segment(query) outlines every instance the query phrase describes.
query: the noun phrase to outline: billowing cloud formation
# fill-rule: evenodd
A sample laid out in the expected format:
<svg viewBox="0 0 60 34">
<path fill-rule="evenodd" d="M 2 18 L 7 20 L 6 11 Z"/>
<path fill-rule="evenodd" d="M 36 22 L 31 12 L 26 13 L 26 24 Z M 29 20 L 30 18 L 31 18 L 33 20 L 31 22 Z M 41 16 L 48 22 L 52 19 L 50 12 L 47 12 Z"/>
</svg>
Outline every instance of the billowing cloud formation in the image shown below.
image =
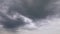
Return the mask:
<svg viewBox="0 0 60 34">
<path fill-rule="evenodd" d="M 23 18 L 25 17 L 30 19 L 33 18 L 31 19 L 38 19 L 39 18 L 40 19 L 45 18 L 49 15 L 53 13 L 49 11 L 46 11 L 45 9 L 45 5 L 47 5 L 48 1 L 47 0 L 45 1 L 39 0 L 35 1 L 36 0 L 32 1 L 34 0 L 30 1 L 25 0 L 27 1 L 21 0 L 7 0 L 3 1 L 3 3 L 1 5 L 1 9 L 3 10 L 0 11 L 1 13 L 1 17 L 5 19 L 4 22 L 2 21 L 4 23 L 1 23 L 5 26 L 3 27 L 10 28 L 14 28 L 22 25 L 26 23 L 26 21 L 25 23 Z M 32 2 L 31 6 L 30 7 L 30 2 Z M 34 20 L 32 20 L 34 21 L 30 23 L 35 23 Z M 21 15 L 24 16 L 24 17 L 19 16 Z M 41 3 L 43 4 L 40 4 Z M 3 14 L 3 15 L 2 16 L 2 14 Z M 17 15 L 16 16 L 16 14 L 17 14 Z"/>
<path fill-rule="evenodd" d="M 31 2 L 32 2 L 33 5 L 29 6 L 30 2 L 29 4 L 29 0 L 28 2 L 27 0 L 26 1 L 22 0 L 23 1 L 20 0 L 20 2 L 17 2 L 18 0 L 12 3 L 15 3 L 9 7 L 8 13 L 11 13 L 9 14 L 16 12 L 20 13 L 21 14 L 30 18 L 34 18 L 32 19 L 37 18 L 45 18 L 47 16 L 52 14 L 54 12 L 48 11 L 47 10 L 46 12 L 45 7 L 49 1 L 45 0 L 39 0 L 35 1 L 35 0 L 30 1 Z M 22 3 L 21 4 L 21 2 L 22 2 Z M 41 3 L 43 4 L 40 4 Z"/>
<path fill-rule="evenodd" d="M 53 0 L 53 1 L 49 1 L 49 0 L 2 0 L 3 2 L 0 4 L 0 24 L 1 24 L 0 29 L 2 31 L 1 34 L 29 34 L 32 33 L 32 34 L 37 34 L 38 33 L 38 34 L 45 34 L 45 33 L 47 34 L 47 33 L 52 34 L 53 33 L 55 34 L 56 33 L 57 34 L 58 33 L 59 34 L 60 29 L 58 29 L 60 25 L 59 22 L 60 22 L 59 13 L 60 13 L 60 10 L 59 10 L 60 8 L 59 8 L 60 6 L 59 5 L 60 5 L 60 3 L 58 2 L 59 0 L 58 1 L 55 1 Z M 42 32 L 44 32 L 42 33 Z M 58 14 L 57 13 L 58 13 Z M 30 31 L 31 30 L 31 31 Z M 58 30 L 59 30 L 59 31 Z M 2 33 L 3 32 L 3 33 Z M 55 32 L 55 33 L 54 32 Z"/>
</svg>

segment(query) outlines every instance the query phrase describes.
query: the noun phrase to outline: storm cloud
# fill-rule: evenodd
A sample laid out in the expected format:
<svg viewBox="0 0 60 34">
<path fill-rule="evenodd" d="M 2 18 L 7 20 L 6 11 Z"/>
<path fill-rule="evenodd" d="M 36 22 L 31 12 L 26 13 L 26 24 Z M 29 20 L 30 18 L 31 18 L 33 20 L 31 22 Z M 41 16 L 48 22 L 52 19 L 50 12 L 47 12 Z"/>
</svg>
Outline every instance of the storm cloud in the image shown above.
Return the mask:
<svg viewBox="0 0 60 34">
<path fill-rule="evenodd" d="M 1 12 L 0 10 L 1 14 L 4 14 L 0 16 L 4 16 L 2 17 L 6 20 L 2 23 L 4 26 L 4 27 L 9 28 L 14 28 L 22 25 L 26 23 L 22 22 L 25 21 L 23 20 L 20 18 L 18 17 L 21 15 L 22 15 L 29 18 L 34 20 L 39 19 L 43 19 L 50 15 L 54 14 L 52 13 L 54 12 L 45 10 L 45 7 L 48 5 L 49 1 L 50 0 L 33 0 L 29 1 L 25 0 L 27 1 L 21 0 L 7 0 L 3 1 L 3 3 L 1 5 L 1 10 L 2 8 Z M 15 20 L 13 19 L 15 14 L 18 13 L 20 15 L 17 16 L 16 14 L 17 18 L 16 16 Z M 31 2 L 32 2 L 32 3 L 31 4 Z"/>
<path fill-rule="evenodd" d="M 48 31 L 44 29 L 45 27 L 46 29 L 49 28 L 48 30 L 50 31 L 50 28 L 53 28 L 51 29 L 52 32 L 52 29 L 54 29 L 55 30 L 54 28 L 55 28 L 55 26 L 57 26 L 59 24 L 59 19 L 58 19 L 60 14 L 59 13 L 60 13 L 60 8 L 59 7 L 60 7 L 60 3 L 58 1 L 60 0 L 57 1 L 57 0 L 54 1 L 54 0 L 53 1 L 52 0 L 0 0 L 1 2 L 0 2 L 0 25 L 3 25 L 1 27 L 2 30 L 1 31 L 3 30 L 3 31 L 7 31 L 8 33 L 7 34 L 8 34 L 11 32 L 13 34 L 13 33 L 15 34 L 17 33 L 19 34 L 22 33 L 24 31 L 26 32 L 25 30 L 27 30 L 28 32 L 32 32 L 32 29 L 35 33 L 37 30 L 36 29 L 38 29 L 38 30 L 42 30 L 42 31 Z M 57 22 L 58 20 L 58 24 L 56 25 Z M 46 25 L 48 25 L 47 28 L 46 28 Z M 49 26 L 49 23 L 51 26 Z M 34 31 L 35 29 L 36 31 Z M 41 32 L 41 31 L 38 31 Z M 41 27 L 43 27 L 41 28 Z M 57 19 L 57 20 L 56 20 Z M 49 27 L 50 27 L 50 28 Z M 58 27 L 59 28 L 59 27 Z M 30 30 L 31 30 L 31 31 Z M 20 32 L 21 31 L 21 32 Z M 45 32 L 44 33 L 45 33 Z"/>
<path fill-rule="evenodd" d="M 29 17 L 29 18 L 38 19 L 38 18 L 41 18 L 42 19 L 42 18 L 46 18 L 46 16 L 50 15 L 54 13 L 52 11 L 45 10 L 45 8 L 48 4 L 49 3 L 49 0 L 38 0 L 36 1 L 36 0 L 32 0 L 31 2 L 32 2 L 33 5 L 32 5 L 31 6 L 29 5 L 29 1 L 26 0 L 25 2 L 24 0 L 19 0 L 20 2 L 18 2 L 18 0 L 14 2 L 13 2 L 14 4 L 10 6 L 8 10 L 9 13 L 14 13 L 14 12 L 17 12 L 25 16 Z M 22 3 L 21 3 L 22 2 Z"/>
</svg>

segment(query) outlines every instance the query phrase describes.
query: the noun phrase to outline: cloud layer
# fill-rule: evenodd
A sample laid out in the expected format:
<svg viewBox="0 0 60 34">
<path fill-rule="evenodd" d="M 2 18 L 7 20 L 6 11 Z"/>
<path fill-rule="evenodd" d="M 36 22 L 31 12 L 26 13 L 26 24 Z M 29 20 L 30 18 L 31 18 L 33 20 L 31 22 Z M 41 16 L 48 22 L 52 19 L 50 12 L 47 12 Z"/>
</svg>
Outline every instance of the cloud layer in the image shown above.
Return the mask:
<svg viewBox="0 0 60 34">
<path fill-rule="evenodd" d="M 0 4 L 0 33 L 3 34 L 60 34 L 59 31 L 60 33 L 60 22 L 59 24 L 60 20 L 60 13 L 59 15 L 60 11 L 60 7 L 59 9 L 60 5 L 60 1 L 59 3 L 60 0 L 55 0 L 57 1 L 53 0 L 54 1 L 50 0 L 52 1 L 44 0 L 30 0 L 32 1 L 28 0 L 0 0 L 4 2 Z"/>
</svg>

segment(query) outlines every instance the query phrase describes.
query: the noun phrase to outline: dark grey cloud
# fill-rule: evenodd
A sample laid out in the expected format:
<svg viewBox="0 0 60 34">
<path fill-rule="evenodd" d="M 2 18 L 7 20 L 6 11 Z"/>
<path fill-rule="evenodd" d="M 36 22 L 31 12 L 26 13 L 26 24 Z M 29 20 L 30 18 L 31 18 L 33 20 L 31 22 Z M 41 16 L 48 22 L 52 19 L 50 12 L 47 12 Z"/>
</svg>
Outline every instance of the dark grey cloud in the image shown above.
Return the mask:
<svg viewBox="0 0 60 34">
<path fill-rule="evenodd" d="M 25 2 L 24 0 L 12 0 L 10 1 L 8 0 L 8 3 L 7 0 L 5 1 L 5 4 L 3 3 L 5 6 L 4 7 L 6 7 L 7 5 L 8 9 L 5 8 L 5 9 L 2 9 L 2 10 L 6 10 L 6 13 L 4 14 L 4 13 L 2 13 L 2 11 L 1 11 L 1 17 L 4 18 L 4 21 L 3 20 L 1 21 L 3 25 L 4 28 L 6 28 L 6 29 L 14 29 L 14 28 L 17 28 L 21 26 L 24 26 L 25 24 L 24 20 L 21 19 L 22 19 L 17 17 L 17 19 L 16 20 L 13 20 L 13 18 L 10 19 L 7 15 L 9 15 L 9 16 L 13 16 L 15 13 L 19 13 L 18 17 L 20 15 L 22 15 L 28 17 L 28 18 L 32 18 L 32 19 L 43 19 L 46 18 L 47 16 L 52 15 L 53 13 L 52 11 L 45 10 L 45 7 L 48 5 L 49 0 L 34 0 L 34 1 L 31 1 L 31 2 L 26 0 Z M 32 4 L 31 3 L 32 2 Z M 7 2 L 7 3 L 6 3 Z M 30 3 L 29 2 L 30 2 Z M 2 7 L 3 7 L 3 6 Z M 3 11 L 4 12 L 4 11 Z"/>
<path fill-rule="evenodd" d="M 19 26 L 21 26 L 25 23 L 23 22 L 20 20 L 20 21 L 8 20 L 3 23 L 3 24 L 5 28 L 15 28 Z"/>
<path fill-rule="evenodd" d="M 18 18 L 15 20 L 14 21 L 12 17 L 10 20 L 10 18 L 2 13 L 0 13 L 0 17 L 2 18 L 0 21 L 0 22 L 3 26 L 4 28 L 9 29 L 14 29 L 24 25 L 25 23 L 22 19 Z M 11 16 L 11 15 L 10 14 L 10 16 Z"/>
<path fill-rule="evenodd" d="M 60 19 L 58 18 L 60 14 L 60 1 L 59 0 L 58 1 L 57 0 L 0 0 L 0 24 L 1 26 L 0 26 L 0 31 L 2 31 L 2 32 L 0 32 L 0 33 L 2 33 L 2 34 L 16 34 L 16 31 L 18 34 L 20 34 L 20 33 L 23 34 L 24 33 L 25 34 L 26 33 L 26 34 L 30 34 L 31 33 L 31 34 L 37 34 L 37 33 L 40 34 L 41 33 L 41 34 L 47 34 L 47 33 L 51 34 L 53 32 L 53 33 L 59 33 L 59 31 L 58 30 L 60 30 L 59 26 L 60 27 L 59 21 L 60 22 Z M 47 16 L 49 17 L 47 19 L 43 19 L 46 18 Z M 55 15 L 53 15 L 55 11 Z M 19 32 L 17 32 L 17 28 Z M 40 31 L 38 31 L 36 29 L 40 30 Z M 36 31 L 33 30 L 35 29 Z M 59 13 L 59 15 L 57 13 Z M 53 15 L 52 17 L 51 15 Z M 24 30 L 26 30 L 25 32 Z M 31 18 L 33 18 L 31 19 Z M 24 22 L 24 21 L 26 21 Z M 26 25 L 26 24 L 28 24 Z M 47 25 L 45 26 L 45 25 Z M 20 27 L 22 27 L 20 28 Z M 23 28 L 21 29 L 21 28 Z M 22 30 L 22 29 L 24 29 Z M 17 14 L 17 15 L 16 15 Z M 56 15 L 57 14 L 57 15 Z M 14 15 L 15 15 L 15 16 Z M 22 15 L 22 16 L 21 16 Z M 50 19 L 51 18 L 51 19 Z M 34 20 L 33 19 L 34 19 Z M 36 20 L 35 20 L 36 19 Z M 34 20 L 35 20 L 35 21 Z M 51 26 L 50 26 L 51 25 Z M 36 28 L 36 29 L 35 28 Z M 28 31 L 27 31 L 28 30 Z"/>
<path fill-rule="evenodd" d="M 19 3 L 17 2 L 18 0 L 14 2 L 16 3 L 11 6 L 10 7 L 8 11 L 9 13 L 12 12 L 10 13 L 15 12 L 17 12 L 21 14 L 30 18 L 31 18 L 35 19 L 40 18 L 40 19 L 45 18 L 49 15 L 54 14 L 52 13 L 54 12 L 50 11 L 45 10 L 45 6 L 47 6 L 49 1 L 50 0 L 35 0 L 33 1 L 33 5 L 32 6 L 28 6 L 29 2 L 28 4 L 26 0 L 26 2 L 23 0 L 22 1 L 22 3 Z"/>
</svg>

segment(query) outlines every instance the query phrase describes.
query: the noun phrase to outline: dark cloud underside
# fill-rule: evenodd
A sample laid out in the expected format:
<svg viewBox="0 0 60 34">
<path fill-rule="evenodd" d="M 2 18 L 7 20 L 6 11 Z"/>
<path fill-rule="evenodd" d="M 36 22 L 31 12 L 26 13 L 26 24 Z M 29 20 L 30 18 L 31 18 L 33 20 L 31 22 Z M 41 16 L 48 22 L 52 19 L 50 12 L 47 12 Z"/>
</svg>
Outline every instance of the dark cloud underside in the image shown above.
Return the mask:
<svg viewBox="0 0 60 34">
<path fill-rule="evenodd" d="M 40 18 L 47 18 L 45 17 L 52 14 L 52 12 L 50 11 L 46 11 L 45 8 L 46 4 L 47 5 L 49 1 L 47 0 L 38 0 L 33 2 L 35 3 L 31 6 L 30 5 L 29 7 L 27 3 L 22 1 L 24 3 L 22 4 L 17 4 L 17 1 L 16 3 L 16 4 L 15 4 L 9 8 L 8 12 L 10 13 L 11 12 L 17 12 L 25 16 L 28 16 L 30 18 L 35 18 L 33 19 Z"/>
<path fill-rule="evenodd" d="M 45 7 L 48 3 L 48 0 L 37 0 L 33 2 L 33 5 L 29 6 L 28 7 L 28 3 L 24 2 L 24 0 L 21 2 L 23 3 L 19 2 L 17 2 L 18 0 L 16 1 L 11 2 L 14 3 L 10 5 L 7 11 L 7 15 L 10 15 L 11 16 L 16 13 L 23 14 L 21 15 L 26 16 L 30 18 L 37 19 L 39 18 L 40 19 L 46 18 L 47 16 L 52 14 L 52 12 L 51 11 L 47 11 L 46 12 Z M 2 17 L 6 19 L 5 20 L 2 24 L 3 24 L 5 28 L 12 28 L 10 29 L 14 28 L 18 28 L 16 27 L 21 26 L 25 24 L 23 21 L 24 20 L 20 20 L 22 19 L 20 18 L 17 19 L 21 19 L 19 20 L 13 20 L 7 17 Z M 20 0 L 19 0 L 19 1 L 22 1 Z M 9 2 L 9 4 L 10 4 L 10 3 Z"/>
</svg>

